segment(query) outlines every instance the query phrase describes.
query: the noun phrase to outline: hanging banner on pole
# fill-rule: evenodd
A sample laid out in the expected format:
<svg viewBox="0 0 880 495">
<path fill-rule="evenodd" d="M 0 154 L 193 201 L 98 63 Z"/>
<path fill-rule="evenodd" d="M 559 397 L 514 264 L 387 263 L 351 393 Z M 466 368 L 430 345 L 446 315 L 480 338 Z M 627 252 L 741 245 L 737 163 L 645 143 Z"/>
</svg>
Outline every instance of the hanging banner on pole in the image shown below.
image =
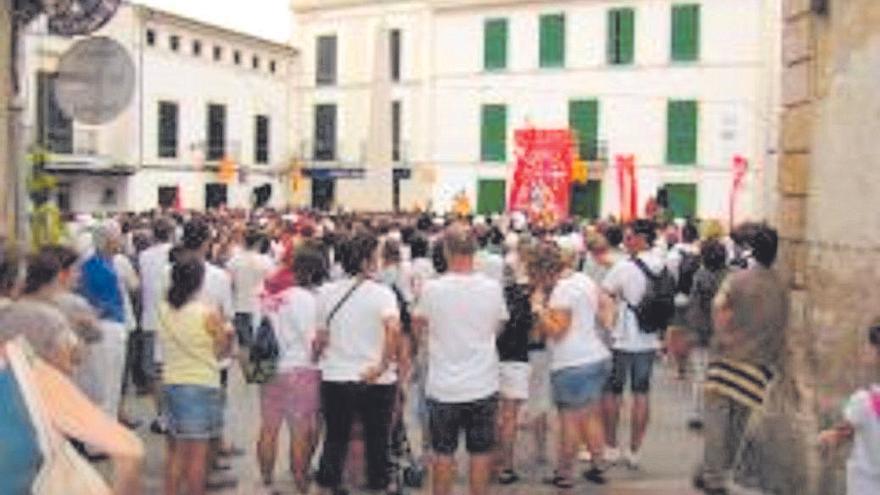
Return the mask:
<svg viewBox="0 0 880 495">
<path fill-rule="evenodd" d="M 615 160 L 617 172 L 620 204 L 620 220 L 624 222 L 630 221 L 636 219 L 638 215 L 638 190 L 636 173 L 635 168 L 635 156 L 631 154 L 629 155 L 617 155 Z"/>
<path fill-rule="evenodd" d="M 515 131 L 516 155 L 517 161 L 508 206 L 508 210 L 524 212 L 533 220 L 552 224 L 568 216 L 573 157 L 573 138 L 570 130 L 547 130 L 527 129 Z"/>
<path fill-rule="evenodd" d="M 737 198 L 742 187 L 748 168 L 748 160 L 744 157 L 740 155 L 735 155 L 733 159 L 733 181 L 730 193 L 729 204 L 729 224 L 731 228 L 734 227 L 736 206 Z"/>
</svg>

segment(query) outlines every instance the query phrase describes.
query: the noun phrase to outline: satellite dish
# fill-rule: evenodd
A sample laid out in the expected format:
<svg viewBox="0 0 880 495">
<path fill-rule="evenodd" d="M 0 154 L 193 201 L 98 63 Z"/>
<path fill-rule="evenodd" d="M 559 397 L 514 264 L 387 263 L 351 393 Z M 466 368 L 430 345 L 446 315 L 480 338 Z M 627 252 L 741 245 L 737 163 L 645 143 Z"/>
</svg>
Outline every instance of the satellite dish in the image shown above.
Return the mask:
<svg viewBox="0 0 880 495">
<path fill-rule="evenodd" d="M 88 34 L 100 29 L 113 17 L 122 0 L 42 0 L 43 8 L 48 17 L 48 25 L 50 33 L 65 36 L 72 36 Z"/>
<path fill-rule="evenodd" d="M 134 94 L 135 76 L 134 64 L 126 49 L 119 43 L 107 37 L 93 37 L 76 42 L 61 58 L 58 69 L 55 91 L 55 96 L 62 111 L 70 118 L 78 122 L 89 125 L 101 125 L 113 120 L 128 107 Z"/>
</svg>

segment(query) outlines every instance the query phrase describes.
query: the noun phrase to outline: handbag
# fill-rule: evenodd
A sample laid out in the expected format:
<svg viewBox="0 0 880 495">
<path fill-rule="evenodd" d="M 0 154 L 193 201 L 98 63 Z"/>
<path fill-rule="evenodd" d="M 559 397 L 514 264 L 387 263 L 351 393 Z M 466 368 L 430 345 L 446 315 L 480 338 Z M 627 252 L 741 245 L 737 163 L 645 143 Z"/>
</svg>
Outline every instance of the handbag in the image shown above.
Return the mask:
<svg viewBox="0 0 880 495">
<path fill-rule="evenodd" d="M 32 364 L 36 358 L 33 352 L 25 341 L 20 337 L 6 345 L 7 355 L 29 413 L 43 457 L 42 465 L 32 487 L 32 495 L 111 495 L 111 490 L 99 473 L 92 467 L 54 427 L 36 385 L 32 371 Z"/>
</svg>

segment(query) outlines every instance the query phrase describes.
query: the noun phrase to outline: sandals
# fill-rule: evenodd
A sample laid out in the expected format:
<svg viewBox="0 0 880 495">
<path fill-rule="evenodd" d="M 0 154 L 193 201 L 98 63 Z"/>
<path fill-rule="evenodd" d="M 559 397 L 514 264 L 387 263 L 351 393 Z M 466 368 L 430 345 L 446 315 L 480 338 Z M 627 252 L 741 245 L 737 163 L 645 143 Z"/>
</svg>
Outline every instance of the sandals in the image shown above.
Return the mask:
<svg viewBox="0 0 880 495">
<path fill-rule="evenodd" d="M 516 472 L 511 469 L 504 469 L 499 475 L 497 479 L 498 483 L 502 485 L 508 485 L 513 484 L 521 480 L 520 476 Z"/>
<path fill-rule="evenodd" d="M 574 483 L 570 478 L 559 475 L 555 472 L 552 477 L 543 478 L 543 482 L 546 484 L 552 485 L 557 488 L 565 490 L 574 488 Z"/>
</svg>

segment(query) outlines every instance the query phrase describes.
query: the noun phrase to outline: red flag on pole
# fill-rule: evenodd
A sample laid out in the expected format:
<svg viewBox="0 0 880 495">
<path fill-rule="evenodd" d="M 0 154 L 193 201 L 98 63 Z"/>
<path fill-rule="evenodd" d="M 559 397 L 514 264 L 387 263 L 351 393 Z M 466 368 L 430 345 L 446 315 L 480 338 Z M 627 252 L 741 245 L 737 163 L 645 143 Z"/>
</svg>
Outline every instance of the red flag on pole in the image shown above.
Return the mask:
<svg viewBox="0 0 880 495">
<path fill-rule="evenodd" d="M 621 221 L 625 222 L 635 219 L 638 214 L 638 193 L 637 180 L 635 170 L 635 156 L 631 155 L 616 155 L 616 164 L 618 179 L 618 183 L 620 202 L 620 213 Z"/>
<path fill-rule="evenodd" d="M 735 220 L 736 201 L 743 184 L 748 168 L 748 160 L 744 157 L 740 155 L 735 155 L 733 159 L 733 178 L 729 201 L 729 222 L 731 228 L 733 228 Z"/>
</svg>

